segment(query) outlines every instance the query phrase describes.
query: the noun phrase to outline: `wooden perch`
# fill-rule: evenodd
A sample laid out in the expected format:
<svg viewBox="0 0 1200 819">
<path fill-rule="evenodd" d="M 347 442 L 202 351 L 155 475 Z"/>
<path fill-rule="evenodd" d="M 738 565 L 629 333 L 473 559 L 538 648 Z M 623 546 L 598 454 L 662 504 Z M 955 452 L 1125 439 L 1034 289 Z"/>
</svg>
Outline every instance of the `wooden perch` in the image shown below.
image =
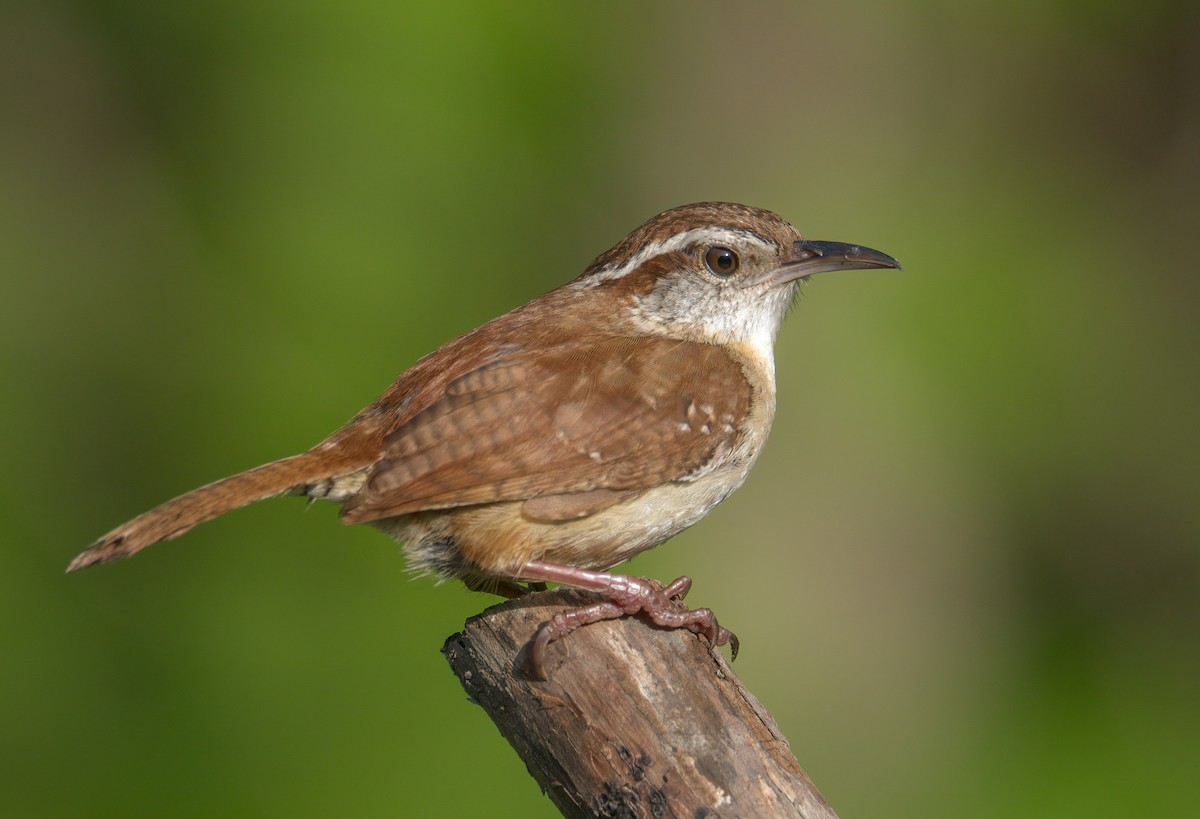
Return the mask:
<svg viewBox="0 0 1200 819">
<path fill-rule="evenodd" d="M 575 607 L 595 600 L 584 593 L 560 589 L 527 595 L 498 605 L 467 621 L 463 631 L 449 638 L 442 650 L 470 698 L 484 708 L 542 788 L 566 817 L 795 817 L 837 819 L 835 814 L 799 765 L 772 717 L 739 681 L 722 656 L 710 651 L 706 640 L 690 632 L 661 630 L 638 618 L 625 618 L 584 627 L 548 647 L 546 658 L 547 681 L 534 680 L 525 667 L 524 649 L 536 629 L 562 607 Z"/>
</svg>

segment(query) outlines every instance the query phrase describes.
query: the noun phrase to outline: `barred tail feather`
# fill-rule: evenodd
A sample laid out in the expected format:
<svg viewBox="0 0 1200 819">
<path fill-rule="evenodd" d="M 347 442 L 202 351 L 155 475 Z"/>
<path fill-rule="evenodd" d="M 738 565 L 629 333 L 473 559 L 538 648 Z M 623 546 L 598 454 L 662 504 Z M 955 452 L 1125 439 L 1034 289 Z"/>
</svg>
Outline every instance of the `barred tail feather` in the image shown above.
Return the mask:
<svg viewBox="0 0 1200 819">
<path fill-rule="evenodd" d="M 160 541 L 174 539 L 199 524 L 256 501 L 279 495 L 313 482 L 331 477 L 335 474 L 329 465 L 322 467 L 321 458 L 313 451 L 266 464 L 198 488 L 164 503 L 107 533 L 72 561 L 67 572 L 129 556 Z"/>
</svg>

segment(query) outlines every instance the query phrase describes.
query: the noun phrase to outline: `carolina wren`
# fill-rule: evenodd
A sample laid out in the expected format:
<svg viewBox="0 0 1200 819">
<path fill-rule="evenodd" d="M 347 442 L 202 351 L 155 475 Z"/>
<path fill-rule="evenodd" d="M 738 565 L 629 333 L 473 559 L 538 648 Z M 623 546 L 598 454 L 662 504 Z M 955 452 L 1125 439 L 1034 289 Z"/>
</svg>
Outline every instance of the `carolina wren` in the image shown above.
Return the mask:
<svg viewBox="0 0 1200 819">
<path fill-rule="evenodd" d="M 401 541 L 411 569 L 510 596 L 526 590 L 519 583 L 560 583 L 599 593 L 600 603 L 558 615 L 542 627 L 530 647 L 530 662 L 540 675 L 546 645 L 581 625 L 643 611 L 657 624 L 705 634 L 715 646 L 735 640 L 708 609 L 689 610 L 678 602 L 691 584 L 686 577 L 668 585 L 604 571 L 692 526 L 742 484 L 766 441 L 775 410 L 774 340 L 801 281 L 820 271 L 901 266 L 884 253 L 855 245 L 804 240 L 792 226 L 772 212 L 731 203 L 702 203 L 675 208 L 655 216 L 593 262 L 578 278 L 441 346 L 401 374 L 385 393 L 309 451 L 225 478 L 164 503 L 104 535 L 70 564 L 68 571 L 124 557 L 250 502 L 286 493 L 339 502 L 344 523 L 370 523 Z"/>
</svg>

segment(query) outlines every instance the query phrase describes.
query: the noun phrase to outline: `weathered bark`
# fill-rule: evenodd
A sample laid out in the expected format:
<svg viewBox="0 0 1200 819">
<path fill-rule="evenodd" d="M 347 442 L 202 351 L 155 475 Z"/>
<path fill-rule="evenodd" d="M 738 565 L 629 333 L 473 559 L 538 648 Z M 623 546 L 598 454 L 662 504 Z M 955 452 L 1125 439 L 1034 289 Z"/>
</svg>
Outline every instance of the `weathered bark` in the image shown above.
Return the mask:
<svg viewBox="0 0 1200 819">
<path fill-rule="evenodd" d="M 706 640 L 689 632 L 662 630 L 634 617 L 587 626 L 550 645 L 546 654 L 547 681 L 535 680 L 526 669 L 524 648 L 537 628 L 563 606 L 577 606 L 595 599 L 585 594 L 561 589 L 533 594 L 496 606 L 469 620 L 461 633 L 451 636 L 442 649 L 469 696 L 482 706 L 524 761 L 531 774 L 566 817 L 797 817 L 837 818 L 800 766 L 771 716 L 732 673 L 723 656 L 709 651 Z"/>
</svg>

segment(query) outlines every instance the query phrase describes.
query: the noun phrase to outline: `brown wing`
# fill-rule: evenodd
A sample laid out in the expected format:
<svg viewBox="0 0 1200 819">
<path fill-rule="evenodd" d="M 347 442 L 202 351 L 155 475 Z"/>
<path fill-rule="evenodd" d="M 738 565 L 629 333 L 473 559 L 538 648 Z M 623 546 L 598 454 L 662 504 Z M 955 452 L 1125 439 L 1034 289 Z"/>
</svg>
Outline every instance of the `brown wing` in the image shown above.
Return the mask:
<svg viewBox="0 0 1200 819">
<path fill-rule="evenodd" d="M 527 352 L 513 351 L 451 382 L 440 399 L 387 435 L 382 455 L 361 491 L 342 508 L 346 522 L 362 522 L 419 511 L 508 500 L 538 499 L 526 512 L 535 517 L 554 521 L 584 516 L 661 482 L 685 479 L 732 451 L 738 437 L 737 422 L 748 410 L 750 391 L 740 365 L 720 349 L 710 345 L 642 338 L 606 340 Z"/>
</svg>

